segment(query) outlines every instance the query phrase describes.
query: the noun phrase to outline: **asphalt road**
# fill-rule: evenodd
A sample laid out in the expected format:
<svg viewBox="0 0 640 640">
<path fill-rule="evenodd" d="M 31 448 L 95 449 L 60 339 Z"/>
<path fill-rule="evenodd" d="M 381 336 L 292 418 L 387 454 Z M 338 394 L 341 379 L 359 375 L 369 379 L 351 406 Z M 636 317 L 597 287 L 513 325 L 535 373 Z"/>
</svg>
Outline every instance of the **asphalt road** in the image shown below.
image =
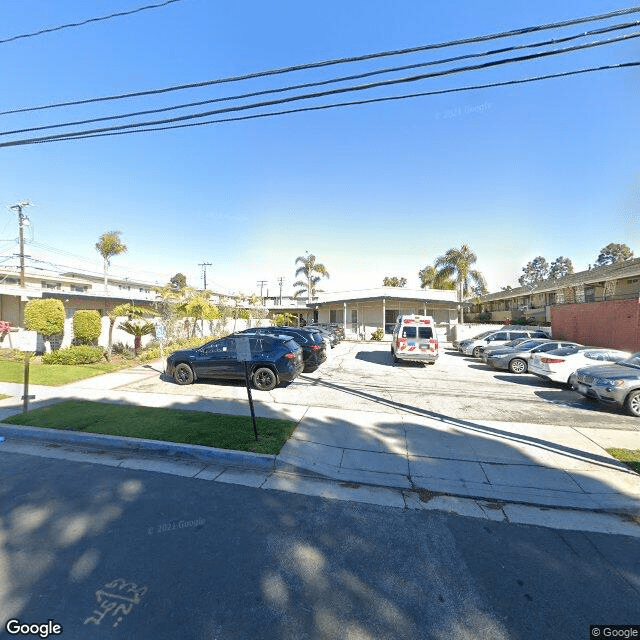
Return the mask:
<svg viewBox="0 0 640 640">
<path fill-rule="evenodd" d="M 168 475 L 0 452 L 1 551 L 0 630 L 11 618 L 27 623 L 62 625 L 62 638 L 161 640 L 223 640 L 238 638 L 291 640 L 448 639 L 580 640 L 589 638 L 589 623 L 636 624 L 640 622 L 640 549 L 636 539 L 618 536 L 565 532 L 536 527 L 483 521 L 434 512 L 405 510 L 336 501 Z"/>
<path fill-rule="evenodd" d="M 303 374 L 287 387 L 280 387 L 270 392 L 253 392 L 254 398 L 268 402 L 396 413 L 413 413 L 465 419 L 531 423 L 583 427 L 640 430 L 640 421 L 612 408 L 599 406 L 568 389 L 529 374 L 520 375 L 494 370 L 477 359 L 460 355 L 452 350 L 441 350 L 441 355 L 435 366 L 410 363 L 392 364 L 389 343 L 351 343 L 343 342 L 333 350 L 329 359 L 316 372 Z M 195 394 L 207 398 L 232 399 L 246 399 L 246 391 L 240 382 L 200 381 L 192 385 L 180 386 L 165 376 L 148 379 L 125 387 L 131 390 L 171 394 Z"/>
</svg>

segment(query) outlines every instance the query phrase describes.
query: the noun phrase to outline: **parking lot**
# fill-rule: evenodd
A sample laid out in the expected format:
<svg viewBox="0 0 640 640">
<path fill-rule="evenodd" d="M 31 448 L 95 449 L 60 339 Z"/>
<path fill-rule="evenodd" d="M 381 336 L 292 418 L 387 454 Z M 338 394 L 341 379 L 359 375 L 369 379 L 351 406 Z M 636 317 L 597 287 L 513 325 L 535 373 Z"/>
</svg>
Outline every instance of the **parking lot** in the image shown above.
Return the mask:
<svg viewBox="0 0 640 640">
<path fill-rule="evenodd" d="M 640 421 L 608 407 L 602 407 L 567 389 L 529 374 L 518 375 L 503 371 L 496 371 L 474 358 L 463 356 L 445 346 L 435 366 L 410 363 L 392 364 L 389 343 L 361 342 L 342 342 L 331 352 L 327 361 L 314 373 L 304 373 L 292 383 L 269 392 L 252 391 L 255 400 L 276 404 L 287 404 L 394 413 L 413 413 L 435 417 L 443 416 L 460 419 L 505 421 L 582 427 L 640 430 Z M 180 395 L 198 395 L 204 398 L 246 401 L 247 395 L 243 384 L 236 381 L 203 381 L 181 387 L 164 375 L 128 385 L 127 390 Z"/>
</svg>

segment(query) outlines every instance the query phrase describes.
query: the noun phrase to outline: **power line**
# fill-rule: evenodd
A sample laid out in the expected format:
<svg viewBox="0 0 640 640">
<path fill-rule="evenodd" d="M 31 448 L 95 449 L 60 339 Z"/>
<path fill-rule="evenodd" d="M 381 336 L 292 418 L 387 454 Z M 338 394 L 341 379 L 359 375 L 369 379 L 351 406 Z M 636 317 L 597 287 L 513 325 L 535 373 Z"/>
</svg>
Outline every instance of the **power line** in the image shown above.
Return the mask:
<svg viewBox="0 0 640 640">
<path fill-rule="evenodd" d="M 585 32 L 539 42 L 512 46 L 475 53 L 462 55 L 420 63 L 376 70 L 353 75 L 294 85 L 211 99 L 159 108 L 101 117 L 0 132 L 0 136 L 13 135 L 22 133 L 89 124 L 177 110 L 207 104 L 237 100 L 264 95 L 272 94 L 360 79 L 377 75 L 455 62 L 468 59 L 479 58 L 526 49 L 533 49 L 574 40 L 593 35 L 606 33 L 640 25 L 640 19 L 632 22 L 618 24 Z"/>
<path fill-rule="evenodd" d="M 91 18 L 78 22 L 66 24 L 40 30 L 35 32 L 13 36 L 0 40 L 0 45 L 21 39 L 29 38 L 65 29 L 78 27 L 86 25 L 90 23 L 98 22 L 134 14 L 151 9 L 160 8 L 180 1 L 182 0 L 167 0 L 161 3 L 143 6 L 132 10 L 109 14 L 104 16 Z"/>
<path fill-rule="evenodd" d="M 55 139 L 45 138 L 40 139 L 0 143 L 0 147 L 34 144 L 71 140 L 79 140 L 87 138 L 106 137 L 136 133 L 160 131 L 247 120 L 306 112 L 361 105 L 429 96 L 514 85 L 608 70 L 630 68 L 640 66 L 640 60 L 628 62 L 581 69 L 514 80 L 461 87 L 408 94 L 397 96 L 390 96 L 316 106 L 302 107 L 294 109 L 232 117 L 201 122 L 112 132 L 96 134 L 69 133 L 67 137 L 59 137 Z"/>
<path fill-rule="evenodd" d="M 0 143 L 0 147 L 13 146 L 18 143 L 24 144 L 53 141 L 64 139 L 74 136 L 85 136 L 95 134 L 162 125 L 227 113 L 272 106 L 295 101 L 305 100 L 332 95 L 413 82 L 425 79 L 478 70 L 557 55 L 640 37 L 640 31 L 613 38 L 538 53 L 491 61 L 464 67 L 457 67 L 440 71 L 347 87 L 336 88 L 325 91 L 303 94 L 280 99 L 230 107 L 177 117 L 158 120 L 93 129 L 77 132 L 71 132 L 7 143 Z"/>
<path fill-rule="evenodd" d="M 334 59 L 260 71 L 247 74 L 191 83 L 127 93 L 62 102 L 39 106 L 0 111 L 0 115 L 4 115 L 49 109 L 144 96 L 196 88 L 218 84 L 228 83 L 304 70 L 407 54 L 516 36 L 607 19 L 640 12 L 640 6 L 636 6 L 611 12 L 540 25 L 519 28 L 508 31 L 471 37 L 395 50 L 389 50 L 361 55 Z"/>
</svg>

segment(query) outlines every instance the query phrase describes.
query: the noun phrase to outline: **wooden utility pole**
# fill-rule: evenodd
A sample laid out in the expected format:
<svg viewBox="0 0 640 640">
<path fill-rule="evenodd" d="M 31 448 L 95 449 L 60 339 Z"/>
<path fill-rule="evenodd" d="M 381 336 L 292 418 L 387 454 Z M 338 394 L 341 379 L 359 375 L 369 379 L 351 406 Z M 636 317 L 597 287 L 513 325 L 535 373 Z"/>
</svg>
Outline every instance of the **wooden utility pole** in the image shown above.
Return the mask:
<svg viewBox="0 0 640 640">
<path fill-rule="evenodd" d="M 24 207 L 31 206 L 31 203 L 27 201 L 23 201 L 9 207 L 10 210 L 18 212 L 19 222 L 20 264 L 20 277 L 19 284 L 23 289 L 25 286 L 24 239 L 24 224 L 27 217 L 23 212 Z"/>
<path fill-rule="evenodd" d="M 206 272 L 207 266 L 212 266 L 212 263 L 199 263 L 198 267 L 199 266 L 201 266 L 203 271 L 204 286 L 204 290 L 208 289 L 207 288 L 206 281 Z"/>
</svg>

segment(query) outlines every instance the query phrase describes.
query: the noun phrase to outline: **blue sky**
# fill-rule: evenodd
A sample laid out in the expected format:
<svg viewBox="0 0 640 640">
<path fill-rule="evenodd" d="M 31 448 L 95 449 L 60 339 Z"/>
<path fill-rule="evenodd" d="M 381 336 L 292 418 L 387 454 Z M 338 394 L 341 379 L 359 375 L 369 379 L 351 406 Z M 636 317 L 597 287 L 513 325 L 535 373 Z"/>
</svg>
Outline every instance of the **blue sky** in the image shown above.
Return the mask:
<svg viewBox="0 0 640 640">
<path fill-rule="evenodd" d="M 294 280 L 294 259 L 309 250 L 330 270 L 325 290 L 377 287 L 385 275 L 405 276 L 409 287 L 419 287 L 417 272 L 451 247 L 470 244 L 492 291 L 516 282 L 524 265 L 536 256 L 572 258 L 576 270 L 585 269 L 608 242 L 625 242 L 640 256 L 638 217 L 640 205 L 639 68 L 603 72 L 533 83 L 167 131 L 0 148 L 0 258 L 10 255 L 17 229 L 16 216 L 5 207 L 25 198 L 36 205 L 28 210 L 34 241 L 65 251 L 53 255 L 61 264 L 72 266 L 76 256 L 86 257 L 85 269 L 102 269 L 93 245 L 105 230 L 119 229 L 130 251 L 113 260 L 114 273 L 136 274 L 160 284 L 180 270 L 192 285 L 202 286 L 199 263 L 208 262 L 207 285 L 255 293 L 259 279 L 275 294 L 278 276 L 285 276 L 285 294 Z M 411 47 L 611 11 L 629 6 L 607 0 L 572 3 L 485 0 L 386 2 L 372 0 L 313 3 L 183 0 L 162 8 L 0 45 L 0 111 L 181 84 L 330 59 Z M 484 43 L 128 100 L 31 113 L 0 116 L 0 132 L 213 98 L 540 40 L 640 18 L 635 14 L 602 22 Z M 592 66 L 640 60 L 640 38 L 625 42 L 513 65 L 316 100 L 314 104 L 496 82 Z M 0 39 L 142 6 L 145 0 L 80 1 L 10 0 L 0 5 Z M 617 35 L 587 37 L 584 42 Z"/>
</svg>

